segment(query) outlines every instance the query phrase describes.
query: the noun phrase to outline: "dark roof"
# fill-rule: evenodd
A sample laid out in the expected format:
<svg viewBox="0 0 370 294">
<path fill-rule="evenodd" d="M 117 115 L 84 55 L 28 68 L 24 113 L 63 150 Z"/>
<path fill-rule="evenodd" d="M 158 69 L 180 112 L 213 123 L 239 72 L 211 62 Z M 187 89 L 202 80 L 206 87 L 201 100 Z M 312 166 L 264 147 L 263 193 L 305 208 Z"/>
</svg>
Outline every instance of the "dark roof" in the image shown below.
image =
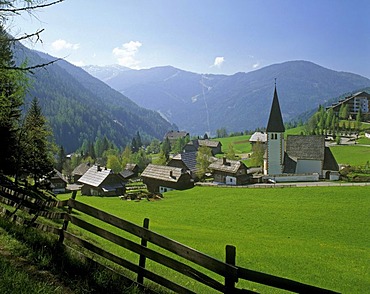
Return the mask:
<svg viewBox="0 0 370 294">
<path fill-rule="evenodd" d="M 197 168 L 196 167 L 197 162 L 196 160 L 196 156 L 197 152 L 188 152 L 184 153 L 180 153 L 174 156 L 171 161 L 174 160 L 174 161 L 179 160 L 177 161 L 182 161 L 189 170 L 193 172 L 196 172 Z M 170 166 L 170 163 L 169 164 Z"/>
<path fill-rule="evenodd" d="M 285 132 L 285 128 L 284 126 L 281 112 L 277 93 L 276 86 L 275 87 L 275 88 L 273 100 L 269 118 L 266 130 L 266 132 Z"/>
<path fill-rule="evenodd" d="M 221 146 L 221 142 L 217 141 L 209 140 L 198 140 L 199 146 L 204 146 L 212 148 L 215 148 L 219 146 L 220 144 Z"/>
<path fill-rule="evenodd" d="M 126 170 L 134 171 L 134 170 L 139 168 L 139 166 L 137 164 L 133 163 L 127 163 L 125 167 Z"/>
<path fill-rule="evenodd" d="M 75 175 L 81 175 L 81 176 L 87 172 L 87 171 L 91 166 L 91 164 L 89 163 L 82 163 L 76 167 L 73 171 L 72 174 Z"/>
<path fill-rule="evenodd" d="M 244 163 L 240 162 L 242 161 L 231 160 L 223 158 L 224 159 L 219 159 L 210 164 L 209 167 L 212 170 L 220 171 L 230 173 L 237 173 L 237 172 L 241 167 L 245 167 L 246 170 L 247 168 Z"/>
<path fill-rule="evenodd" d="M 164 138 L 168 138 L 170 140 L 175 140 L 179 138 L 183 138 L 190 135 L 189 134 L 189 133 L 185 131 L 170 131 L 165 134 Z"/>
<path fill-rule="evenodd" d="M 119 173 L 124 179 L 127 179 L 133 176 L 134 175 L 136 174 L 132 171 L 127 169 L 124 170 Z"/>
<path fill-rule="evenodd" d="M 98 187 L 108 176 L 111 172 L 112 173 L 111 169 L 108 169 L 94 165 L 78 180 L 78 182 L 89 185 L 94 187 Z"/>
<path fill-rule="evenodd" d="M 288 135 L 286 142 L 286 152 L 291 159 L 295 160 L 299 159 L 314 160 L 324 160 L 325 140 L 325 136 L 313 135 L 308 136 L 294 135 Z"/>
<path fill-rule="evenodd" d="M 172 182 L 178 182 L 181 176 L 185 172 L 180 168 L 174 167 L 149 164 L 145 169 L 141 175 L 141 177 L 143 177 Z"/>
<path fill-rule="evenodd" d="M 68 182 L 66 178 L 62 175 L 62 173 L 55 169 L 54 169 L 52 173 L 52 175 L 50 179 L 50 181 L 61 180 L 65 182 L 66 183 Z"/>
<path fill-rule="evenodd" d="M 332 153 L 329 147 L 325 147 L 324 155 L 324 159 L 323 170 L 339 171 L 339 167 L 337 162 Z"/>
<path fill-rule="evenodd" d="M 294 174 L 296 171 L 297 159 L 294 159 L 290 157 L 289 156 L 285 151 L 284 156 L 284 168 L 283 173 L 292 174 Z"/>
</svg>

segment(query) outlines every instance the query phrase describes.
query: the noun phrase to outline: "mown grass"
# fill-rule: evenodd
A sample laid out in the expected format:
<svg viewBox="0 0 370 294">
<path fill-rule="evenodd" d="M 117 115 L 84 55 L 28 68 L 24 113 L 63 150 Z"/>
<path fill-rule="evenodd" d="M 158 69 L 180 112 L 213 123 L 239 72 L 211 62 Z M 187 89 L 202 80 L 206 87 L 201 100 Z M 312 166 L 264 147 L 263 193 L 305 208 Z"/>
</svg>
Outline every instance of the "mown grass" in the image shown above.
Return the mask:
<svg viewBox="0 0 370 294">
<path fill-rule="evenodd" d="M 234 149 L 236 154 L 242 154 L 251 152 L 251 145 L 249 141 L 249 140 L 251 136 L 249 135 L 246 135 L 242 136 L 237 136 L 222 138 L 217 138 L 216 140 L 220 141 L 222 144 L 222 152 L 227 154 L 230 144 L 233 144 Z"/>
<path fill-rule="evenodd" d="M 150 228 L 155 231 L 219 259 L 224 260 L 225 245 L 230 244 L 237 247 L 237 264 L 247 268 L 289 278 L 306 283 L 346 293 L 362 293 L 370 288 L 370 253 L 368 249 L 370 242 L 370 232 L 368 228 L 368 216 L 370 209 L 370 187 L 330 187 L 255 189 L 197 187 L 191 190 L 167 192 L 163 200 L 155 202 L 144 201 L 138 202 L 123 201 L 116 198 L 106 198 L 78 196 L 78 200 L 140 225 L 145 217 L 150 218 Z M 240 282 L 238 286 L 252 288 L 263 293 L 279 293 L 279 291 L 259 285 L 252 285 L 246 282 Z M 193 285 L 195 292 L 206 293 L 204 289 Z"/>
<path fill-rule="evenodd" d="M 358 144 L 366 145 L 370 145 L 370 138 L 362 137 L 360 138 L 357 140 L 356 140 Z"/>
<path fill-rule="evenodd" d="M 346 164 L 354 166 L 361 166 L 365 165 L 369 160 L 370 162 L 370 147 L 357 145 L 345 146 L 337 145 L 339 146 L 331 146 L 330 149 L 332 152 L 338 164 Z"/>
</svg>

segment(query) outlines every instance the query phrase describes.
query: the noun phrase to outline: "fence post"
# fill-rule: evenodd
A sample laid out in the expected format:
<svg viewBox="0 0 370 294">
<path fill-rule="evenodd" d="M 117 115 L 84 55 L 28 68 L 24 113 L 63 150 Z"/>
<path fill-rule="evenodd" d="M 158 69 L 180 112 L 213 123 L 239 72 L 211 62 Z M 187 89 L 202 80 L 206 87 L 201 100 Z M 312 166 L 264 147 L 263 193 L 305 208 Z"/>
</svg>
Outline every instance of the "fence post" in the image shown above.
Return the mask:
<svg viewBox="0 0 370 294">
<path fill-rule="evenodd" d="M 225 289 L 224 293 L 230 294 L 231 293 L 235 293 L 235 282 L 237 281 L 238 277 L 234 275 L 231 274 L 233 273 L 226 273 L 225 278 Z M 226 258 L 225 262 L 228 264 L 235 266 L 236 260 L 236 247 L 231 245 L 226 245 Z"/>
<path fill-rule="evenodd" d="M 59 243 L 62 244 L 64 240 L 64 231 L 66 231 L 69 223 L 68 219 L 65 219 L 63 223 L 62 230 L 61 228 L 59 239 Z M 71 199 L 75 200 L 76 199 L 77 191 L 78 190 L 73 190 L 72 193 Z M 68 215 L 71 214 L 72 210 L 71 206 L 70 208 L 69 206 L 67 212 Z"/>
<path fill-rule="evenodd" d="M 144 268 L 145 268 L 146 259 L 145 255 L 141 254 L 139 258 L 139 267 Z M 137 279 L 137 283 L 142 284 L 143 284 L 144 278 L 143 274 L 140 270 L 138 273 Z M 147 218 L 145 218 L 143 223 L 143 227 L 147 229 L 149 229 L 149 219 Z M 141 246 L 147 247 L 147 240 L 143 238 L 141 240 Z"/>
</svg>

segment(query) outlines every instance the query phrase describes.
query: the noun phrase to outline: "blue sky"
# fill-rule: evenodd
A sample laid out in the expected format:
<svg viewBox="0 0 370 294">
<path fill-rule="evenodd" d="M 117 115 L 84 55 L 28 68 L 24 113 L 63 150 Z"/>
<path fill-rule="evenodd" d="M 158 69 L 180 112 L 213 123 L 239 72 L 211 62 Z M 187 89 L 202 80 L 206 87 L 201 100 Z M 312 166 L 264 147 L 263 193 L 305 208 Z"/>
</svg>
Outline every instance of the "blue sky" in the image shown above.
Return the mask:
<svg viewBox="0 0 370 294">
<path fill-rule="evenodd" d="M 67 60 L 77 65 L 100 65 L 119 64 L 137 69 L 158 66 L 171 65 L 185 70 L 200 73 L 233 74 L 237 72 L 248 72 L 269 65 L 291 60 L 307 60 L 331 69 L 356 73 L 370 78 L 370 1 L 365 0 L 239 0 L 108 0 L 101 1 L 67 0 L 63 3 L 36 12 L 37 20 L 26 14 L 15 18 L 9 25 L 15 35 L 25 31 L 29 33 L 41 28 L 45 29 L 41 36 L 43 43 L 33 44 L 29 42 L 24 45 Z"/>
</svg>

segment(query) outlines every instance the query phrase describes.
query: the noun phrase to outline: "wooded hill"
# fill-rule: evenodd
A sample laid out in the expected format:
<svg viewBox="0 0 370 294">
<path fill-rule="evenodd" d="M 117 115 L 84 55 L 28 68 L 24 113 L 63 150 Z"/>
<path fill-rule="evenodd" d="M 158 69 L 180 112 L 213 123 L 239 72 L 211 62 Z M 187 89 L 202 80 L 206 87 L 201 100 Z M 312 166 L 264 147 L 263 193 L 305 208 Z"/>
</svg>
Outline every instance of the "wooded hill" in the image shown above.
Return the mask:
<svg viewBox="0 0 370 294">
<path fill-rule="evenodd" d="M 26 109 L 34 96 L 38 98 L 44 114 L 47 118 L 53 131 L 56 143 L 63 146 L 67 153 L 77 149 L 85 141 L 95 141 L 96 138 L 105 136 L 119 146 L 124 146 L 129 143 L 138 130 L 143 138 L 155 138 L 162 139 L 166 131 L 178 128 L 169 123 L 156 112 L 142 108 L 120 93 L 114 90 L 99 80 L 91 76 L 83 70 L 63 60 L 59 60 L 53 64 L 33 70 L 31 76 L 31 87 L 27 95 L 25 105 Z M 14 51 L 15 59 L 20 63 L 27 59 L 28 66 L 46 63 L 56 59 L 48 55 L 31 50 L 20 44 L 17 44 Z"/>
</svg>

